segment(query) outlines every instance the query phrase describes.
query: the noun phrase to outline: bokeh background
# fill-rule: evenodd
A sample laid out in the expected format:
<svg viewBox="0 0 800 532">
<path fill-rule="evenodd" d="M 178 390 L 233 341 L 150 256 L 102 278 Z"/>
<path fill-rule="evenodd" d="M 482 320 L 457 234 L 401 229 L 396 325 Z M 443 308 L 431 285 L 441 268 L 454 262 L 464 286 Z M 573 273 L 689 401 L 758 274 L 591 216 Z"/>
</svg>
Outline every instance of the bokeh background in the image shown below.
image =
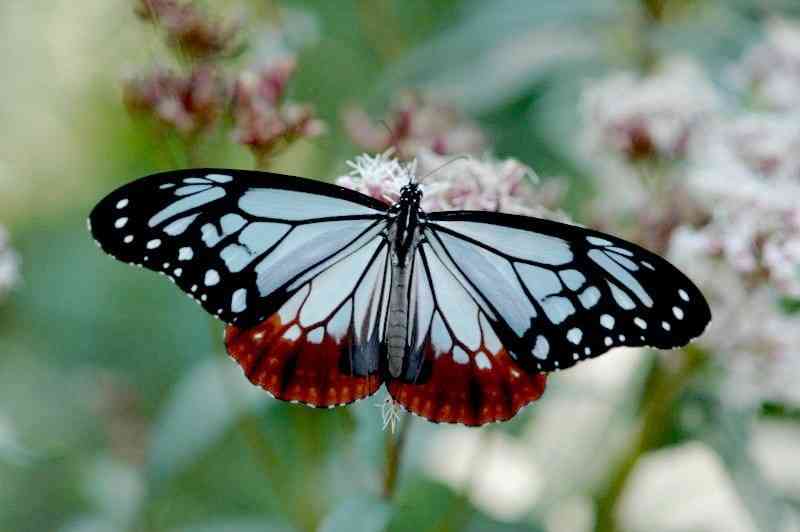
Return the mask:
<svg viewBox="0 0 800 532">
<path fill-rule="evenodd" d="M 796 0 L 447 0 L 408 2 L 400 0 L 40 1 L 6 0 L 0 4 L 0 459 L 0 530 L 79 532 L 122 531 L 591 531 L 800 531 L 800 19 Z M 535 170 L 510 188 L 502 173 L 488 175 L 507 200 L 626 236 L 670 257 L 701 285 L 714 306 L 715 321 L 703 338 L 685 350 L 663 353 L 621 349 L 550 378 L 545 396 L 508 423 L 477 429 L 430 424 L 416 418 L 409 426 L 395 494 L 383 496 L 387 433 L 382 430 L 380 396 L 332 412 L 278 403 L 250 385 L 223 351 L 220 327 L 164 279 L 103 257 L 86 232 L 85 217 L 97 199 L 125 181 L 160 170 L 197 165 L 268 169 L 332 181 L 350 171 L 345 162 L 361 152 L 382 152 L 392 144 L 401 157 L 450 158 L 466 151 L 492 169 L 510 157 Z"/>
</svg>

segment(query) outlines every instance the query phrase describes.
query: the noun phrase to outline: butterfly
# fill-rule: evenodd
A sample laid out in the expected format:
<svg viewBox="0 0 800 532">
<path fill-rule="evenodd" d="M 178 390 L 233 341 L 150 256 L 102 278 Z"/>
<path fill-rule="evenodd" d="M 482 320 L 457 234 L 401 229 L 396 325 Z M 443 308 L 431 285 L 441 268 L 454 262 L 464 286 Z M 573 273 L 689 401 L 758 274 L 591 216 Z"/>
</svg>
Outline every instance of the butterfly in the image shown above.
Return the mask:
<svg viewBox="0 0 800 532">
<path fill-rule="evenodd" d="M 712 316 L 702 293 L 684 274 L 660 257 L 632 243 L 590 229 L 520 215 L 470 211 L 424 212 L 420 207 L 423 191 L 413 180 L 403 187 L 398 201 L 390 205 L 352 190 L 314 180 L 262 172 L 222 169 L 191 169 L 154 174 L 122 186 L 100 201 L 89 216 L 89 228 L 98 245 L 114 258 L 164 274 L 210 313 L 226 323 L 225 340 L 228 353 L 241 365 L 247 378 L 279 399 L 330 408 L 366 398 L 385 384 L 392 398 L 410 411 L 431 421 L 477 425 L 508 419 L 543 394 L 547 373 L 567 368 L 619 346 L 680 347 L 702 333 Z"/>
</svg>

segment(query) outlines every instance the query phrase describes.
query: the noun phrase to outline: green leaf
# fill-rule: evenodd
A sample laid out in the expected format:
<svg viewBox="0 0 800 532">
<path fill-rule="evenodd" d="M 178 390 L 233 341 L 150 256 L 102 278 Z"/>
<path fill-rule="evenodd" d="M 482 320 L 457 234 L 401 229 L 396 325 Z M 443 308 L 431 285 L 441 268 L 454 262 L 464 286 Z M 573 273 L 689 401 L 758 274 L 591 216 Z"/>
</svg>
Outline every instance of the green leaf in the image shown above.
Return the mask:
<svg viewBox="0 0 800 532">
<path fill-rule="evenodd" d="M 265 403 L 269 400 L 262 390 L 250 384 L 242 375 L 240 370 L 230 360 L 218 358 L 207 358 L 196 364 L 177 385 L 157 421 L 152 445 L 149 451 L 149 473 L 152 480 L 163 481 L 179 473 L 196 460 L 217 441 L 242 413 Z"/>
<path fill-rule="evenodd" d="M 379 532 L 384 530 L 390 518 L 391 508 L 387 502 L 375 496 L 364 495 L 351 498 L 344 501 L 331 513 L 325 517 L 318 530 L 322 532 Z"/>
<path fill-rule="evenodd" d="M 781 299 L 780 303 L 780 307 L 783 312 L 787 314 L 792 315 L 800 313 L 800 299 L 794 298 L 786 297 Z"/>
<path fill-rule="evenodd" d="M 414 476 L 401 484 L 401 490 L 396 499 L 394 512 L 388 528 L 390 532 L 412 530 L 416 532 L 435 531 L 461 531 L 472 518 L 475 512 L 466 497 L 456 493 L 448 487 L 429 479 L 419 476 Z"/>
<path fill-rule="evenodd" d="M 509 101 L 526 91 L 555 68 L 561 68 L 566 62 L 581 61 L 596 57 L 601 48 L 598 43 L 601 28 L 616 19 L 619 11 L 617 3 L 610 0 L 587 2 L 583 0 L 564 0 L 557 2 L 519 2 L 515 0 L 498 0 L 493 2 L 467 2 L 462 11 L 463 17 L 450 29 L 441 33 L 434 39 L 415 50 L 391 70 L 382 84 L 385 89 L 403 85 L 420 86 L 446 95 L 451 103 L 473 112 L 482 112 Z"/>
</svg>

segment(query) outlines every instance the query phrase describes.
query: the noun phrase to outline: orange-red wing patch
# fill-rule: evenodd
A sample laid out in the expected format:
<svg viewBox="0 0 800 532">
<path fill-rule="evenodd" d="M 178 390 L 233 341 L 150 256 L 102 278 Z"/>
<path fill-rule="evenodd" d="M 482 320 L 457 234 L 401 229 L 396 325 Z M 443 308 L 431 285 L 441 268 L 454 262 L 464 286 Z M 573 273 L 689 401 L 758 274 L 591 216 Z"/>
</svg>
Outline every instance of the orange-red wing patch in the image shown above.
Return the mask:
<svg viewBox="0 0 800 532">
<path fill-rule="evenodd" d="M 510 419 L 525 405 L 538 399 L 545 391 L 546 375 L 537 373 L 530 374 L 519 368 L 503 347 L 493 354 L 483 345 L 477 352 L 469 352 L 456 345 L 451 351 L 436 354 L 430 343 L 425 343 L 422 369 L 416 382 L 390 381 L 386 385 L 393 398 L 408 410 L 434 422 L 458 423 L 473 426 Z"/>
<path fill-rule="evenodd" d="M 249 380 L 265 389 L 276 398 L 287 401 L 296 401 L 313 407 L 331 407 L 347 404 L 366 397 L 376 392 L 383 382 L 376 369 L 370 370 L 368 375 L 356 375 L 350 357 L 358 350 L 353 347 L 352 335 L 348 334 L 338 340 L 330 335 L 327 329 L 318 326 L 306 331 L 297 322 L 282 323 L 278 312 L 257 326 L 247 329 L 228 326 L 225 332 L 225 341 L 228 352 L 242 367 Z"/>
</svg>

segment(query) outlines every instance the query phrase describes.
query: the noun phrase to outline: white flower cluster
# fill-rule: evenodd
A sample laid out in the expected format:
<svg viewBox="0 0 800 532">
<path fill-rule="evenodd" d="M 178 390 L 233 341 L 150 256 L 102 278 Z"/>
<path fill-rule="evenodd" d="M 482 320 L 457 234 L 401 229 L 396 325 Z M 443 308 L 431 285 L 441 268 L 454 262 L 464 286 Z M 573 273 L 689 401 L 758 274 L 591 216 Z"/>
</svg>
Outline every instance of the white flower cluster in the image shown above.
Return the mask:
<svg viewBox="0 0 800 532">
<path fill-rule="evenodd" d="M 752 48 L 740 63 L 731 69 L 731 78 L 740 89 L 752 91 L 758 104 L 774 110 L 790 110 L 800 108 L 800 24 L 776 18 L 768 25 L 766 40 Z"/>
<path fill-rule="evenodd" d="M 688 58 L 675 58 L 663 64 L 657 72 L 645 77 L 629 72 L 622 72 L 587 86 L 582 98 L 581 109 L 584 121 L 587 126 L 584 131 L 583 144 L 588 154 L 607 153 L 617 154 L 631 160 L 659 157 L 673 158 L 685 155 L 694 130 L 720 108 L 720 99 L 716 90 L 699 67 Z"/>
<path fill-rule="evenodd" d="M 783 22 L 772 22 L 765 43 L 757 45 L 734 69 L 738 88 L 750 90 L 768 103 L 765 110 L 744 109 L 724 100 L 700 69 L 683 60 L 667 61 L 660 70 L 640 80 L 628 74 L 619 74 L 588 89 L 584 98 L 585 146 L 603 172 L 602 160 L 611 160 L 625 170 L 613 176 L 614 201 L 624 189 L 638 190 L 636 201 L 604 210 L 607 225 L 633 220 L 651 220 L 656 213 L 671 259 L 699 285 L 711 302 L 714 318 L 707 332 L 698 340 L 727 369 L 723 392 L 730 401 L 753 404 L 766 399 L 800 403 L 800 397 L 788 383 L 800 377 L 800 317 L 786 314 L 779 303 L 784 298 L 800 298 L 800 29 Z M 646 186 L 649 171 L 662 172 Z"/>
<path fill-rule="evenodd" d="M 416 163 L 404 164 L 393 157 L 393 150 L 388 150 L 383 153 L 373 156 L 368 154 L 358 155 L 354 161 L 346 161 L 351 171 L 337 178 L 336 183 L 341 186 L 357 191 L 387 203 L 393 203 L 399 199 L 401 188 L 416 178 Z"/>
<path fill-rule="evenodd" d="M 800 117 L 796 114 L 761 114 L 744 115 L 721 123 L 709 132 L 697 147 L 687 171 L 688 187 L 712 215 L 710 224 L 698 230 L 699 236 L 708 243 L 704 254 L 722 258 L 751 284 L 766 280 L 783 295 L 800 298 L 800 190 Z"/>
<path fill-rule="evenodd" d="M 19 260 L 17 254 L 10 246 L 7 231 L 0 225 L 0 300 L 2 300 L 7 294 L 19 281 Z"/>
<path fill-rule="evenodd" d="M 586 85 L 580 104 L 583 128 L 580 140 L 580 147 L 589 169 L 597 177 L 597 189 L 604 192 L 593 201 L 592 210 L 600 213 L 617 212 L 624 218 L 640 210 L 653 208 L 652 181 L 645 172 L 656 168 L 660 171 L 672 170 L 665 164 L 685 157 L 695 136 L 716 114 L 721 107 L 722 100 L 702 69 L 688 57 L 677 57 L 666 61 L 652 74 L 645 76 L 631 72 L 619 72 Z"/>
<path fill-rule="evenodd" d="M 419 181 L 423 191 L 422 208 L 427 211 L 456 210 L 472 210 L 495 211 L 522 214 L 567 221 L 566 215 L 554 209 L 560 198 L 562 191 L 554 184 L 546 183 L 540 184 L 530 168 L 513 159 L 497 160 L 487 156 L 482 159 L 446 157 L 424 149 L 414 162 L 405 164 L 392 157 L 391 151 L 374 156 L 365 154 L 348 163 L 351 172 L 337 179 L 337 184 L 363 193 L 386 202 L 392 202 L 398 199 L 402 187 L 413 180 Z"/>
</svg>

